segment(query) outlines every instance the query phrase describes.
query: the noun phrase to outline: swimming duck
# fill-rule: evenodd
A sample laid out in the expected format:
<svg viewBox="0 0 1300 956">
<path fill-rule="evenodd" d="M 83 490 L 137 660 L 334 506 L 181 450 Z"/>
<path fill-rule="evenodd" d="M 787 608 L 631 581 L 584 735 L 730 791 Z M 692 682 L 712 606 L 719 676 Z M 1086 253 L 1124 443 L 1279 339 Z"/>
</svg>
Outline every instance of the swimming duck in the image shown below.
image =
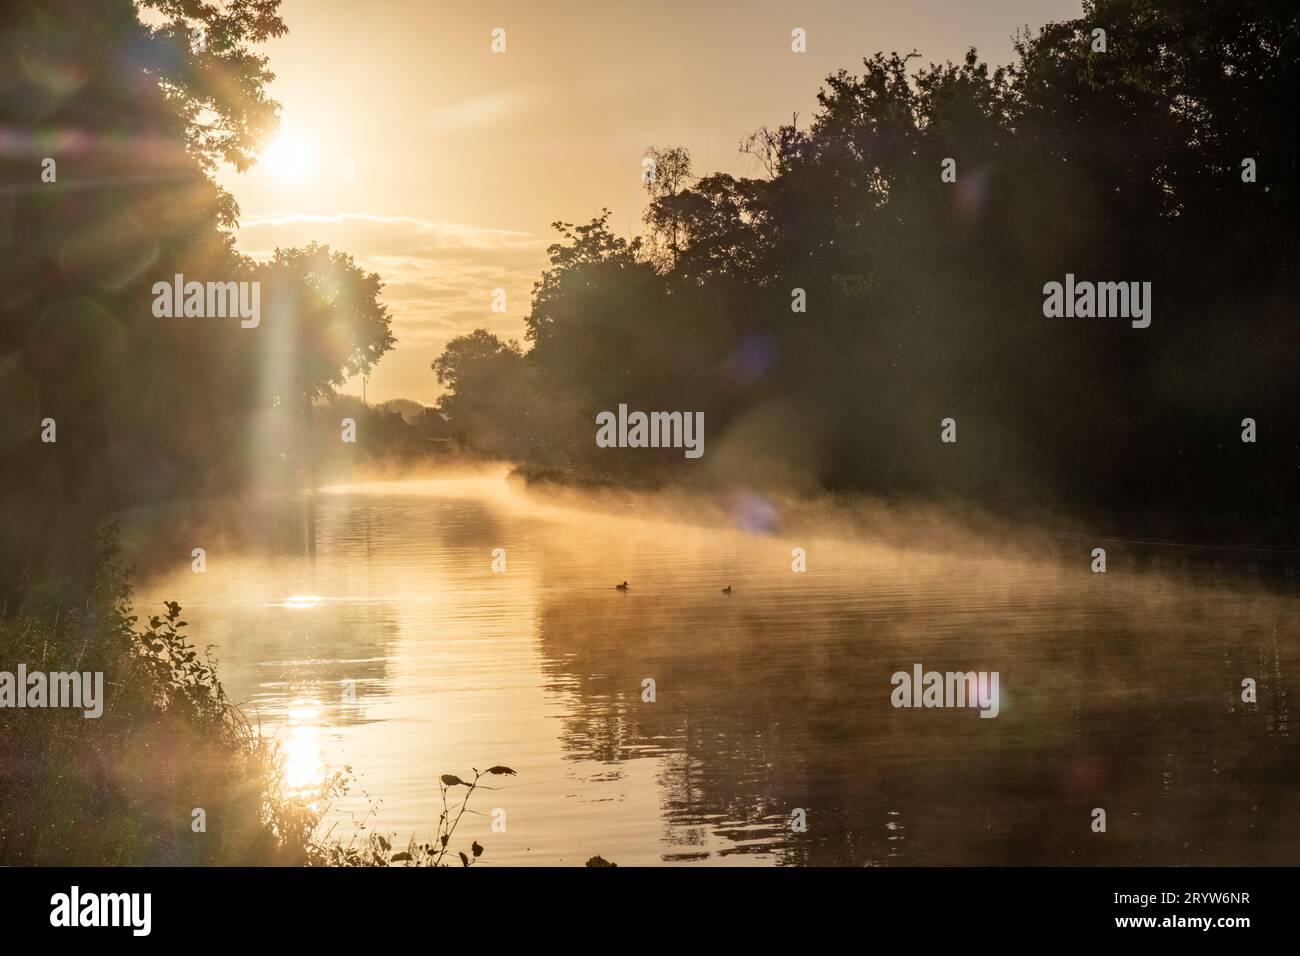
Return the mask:
<svg viewBox="0 0 1300 956">
<path fill-rule="evenodd" d="M 728 595 L 732 594 L 732 587 L 729 585 L 721 589 L 721 592 Z"/>
<path fill-rule="evenodd" d="M 624 582 L 615 586 L 615 589 L 622 591 L 629 591 L 629 586 L 626 580 Z"/>
</svg>

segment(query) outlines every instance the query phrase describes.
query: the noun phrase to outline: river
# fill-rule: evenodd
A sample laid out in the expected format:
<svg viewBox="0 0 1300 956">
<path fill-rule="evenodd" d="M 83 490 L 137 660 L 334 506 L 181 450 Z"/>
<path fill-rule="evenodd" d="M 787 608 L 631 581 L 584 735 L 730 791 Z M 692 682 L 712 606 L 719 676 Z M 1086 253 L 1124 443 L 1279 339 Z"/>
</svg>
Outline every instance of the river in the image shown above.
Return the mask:
<svg viewBox="0 0 1300 956">
<path fill-rule="evenodd" d="M 1288 725 L 1299 631 L 1296 594 L 1243 579 L 1208 581 L 1118 565 L 1094 575 L 1086 546 L 1077 558 L 939 545 L 922 528 L 911 545 L 788 525 L 776 506 L 754 498 L 737 507 L 734 522 L 696 523 L 630 495 L 618 511 L 549 503 L 492 477 L 344 485 L 315 496 L 217 510 L 190 524 L 142 512 L 128 522 L 128 543 L 143 572 L 135 593 L 139 613 L 156 613 L 162 600 L 180 601 L 194 643 L 213 648 L 228 695 L 284 743 L 288 785 L 307 791 L 331 768 L 350 766 L 361 786 L 330 810 L 338 834 L 364 818 L 377 831 L 431 838 L 443 807 L 437 778 L 502 764 L 517 770 L 476 794 L 452 847 L 478 840 L 486 849 L 481 864 L 580 864 L 596 853 L 621 865 L 1194 864 L 1294 863 L 1300 840 L 1300 758 Z M 926 669 L 999 673 L 999 710 L 991 720 L 971 708 L 894 708 L 891 674 Z M 205 548 L 205 573 L 191 571 L 191 548 Z M 803 548 L 807 571 L 792 571 L 792 549 Z M 1243 679 L 1255 681 L 1256 702 L 1242 702 Z"/>
</svg>

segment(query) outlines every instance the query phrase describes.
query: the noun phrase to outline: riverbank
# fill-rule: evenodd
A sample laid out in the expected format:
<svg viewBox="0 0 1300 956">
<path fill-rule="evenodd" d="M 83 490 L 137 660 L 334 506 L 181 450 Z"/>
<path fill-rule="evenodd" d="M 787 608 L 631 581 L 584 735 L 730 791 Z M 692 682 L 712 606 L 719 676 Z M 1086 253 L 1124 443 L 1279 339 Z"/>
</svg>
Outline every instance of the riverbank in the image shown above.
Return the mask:
<svg viewBox="0 0 1300 956">
<path fill-rule="evenodd" d="M 282 745 L 228 699 L 210 655 L 189 640 L 180 604 L 167 601 L 157 615 L 134 607 L 127 567 L 121 559 L 114 528 L 97 537 L 89 580 L 63 582 L 64 600 L 49 608 L 0 617 L 0 661 L 15 662 L 29 678 L 68 672 L 90 675 L 102 692 L 91 710 L 60 706 L 56 695 L 24 693 L 24 708 L 0 708 L 0 807 L 0 866 L 315 866 L 460 865 L 451 845 L 456 820 L 444 817 L 427 844 L 412 840 L 402 849 L 383 833 L 337 836 L 320 828 L 330 803 L 346 794 L 353 781 L 347 768 L 324 774 L 308 789 L 288 787 Z M 466 805 L 474 789 L 466 784 L 459 796 Z M 443 778 L 444 797 L 458 786 Z M 484 851 L 476 844 L 470 862 Z"/>
</svg>

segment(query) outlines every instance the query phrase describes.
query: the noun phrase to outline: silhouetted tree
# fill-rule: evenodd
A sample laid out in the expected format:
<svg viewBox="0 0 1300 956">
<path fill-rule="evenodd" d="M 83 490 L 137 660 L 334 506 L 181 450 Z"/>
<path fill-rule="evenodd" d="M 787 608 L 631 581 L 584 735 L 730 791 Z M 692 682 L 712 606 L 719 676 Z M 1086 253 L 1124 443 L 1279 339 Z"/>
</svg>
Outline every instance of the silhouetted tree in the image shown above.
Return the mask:
<svg viewBox="0 0 1300 956">
<path fill-rule="evenodd" d="M 768 177 L 692 176 L 686 149 L 651 151 L 659 166 L 647 209 L 648 242 L 610 234 L 607 213 L 582 226 L 563 224 L 525 324 L 549 456 L 596 476 L 654 475 L 732 485 L 791 478 L 888 496 L 950 497 L 1049 520 L 1061 515 L 1113 530 L 1296 544 L 1289 489 L 1300 476 L 1300 391 L 1294 371 L 1300 347 L 1295 331 L 1296 125 L 1282 122 L 1300 88 L 1300 30 L 1294 5 L 1278 0 L 1226 5 L 1170 5 L 1148 0 L 1098 0 L 1073 19 L 1020 35 L 1013 64 L 992 69 L 971 50 L 960 63 L 916 65 L 916 55 L 874 54 L 857 75 L 842 70 L 827 78 L 810 122 L 760 130 L 742 144 Z M 704 410 L 714 451 L 689 469 L 677 458 L 593 448 L 594 414 L 623 402 L 639 408 Z M 1123 320 L 1046 319 L 1042 287 L 1068 273 L 1088 281 L 1150 281 L 1154 308 L 1151 328 L 1133 331 Z M 1268 423 L 1268 441 L 1241 442 L 1242 418 Z M 939 442 L 940 419 L 958 421 L 957 444 Z M 1096 26 L 1109 34 L 1106 53 L 1091 47 Z M 1257 163 L 1258 182 L 1243 182 L 1242 160 Z M 943 161 L 955 162 L 956 182 L 941 180 Z"/>
</svg>

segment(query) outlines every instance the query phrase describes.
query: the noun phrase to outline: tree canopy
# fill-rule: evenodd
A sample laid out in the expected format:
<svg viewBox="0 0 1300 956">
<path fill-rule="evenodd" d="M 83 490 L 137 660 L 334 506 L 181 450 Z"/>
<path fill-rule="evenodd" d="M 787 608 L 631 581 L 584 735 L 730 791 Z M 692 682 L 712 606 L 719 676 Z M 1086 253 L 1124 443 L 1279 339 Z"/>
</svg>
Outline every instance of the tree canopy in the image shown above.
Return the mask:
<svg viewBox="0 0 1300 956">
<path fill-rule="evenodd" d="M 562 224 L 526 321 L 526 373 L 534 393 L 532 460 L 608 478 L 632 472 L 728 486 L 795 474 L 814 487 L 967 501 L 1001 510 L 1088 518 L 1121 529 L 1280 540 L 1293 534 L 1276 527 L 1300 468 L 1295 319 L 1296 125 L 1285 122 L 1300 80 L 1300 36 L 1294 4 L 1270 0 L 1223 5 L 1097 0 L 1077 18 L 1019 36 L 1014 63 L 993 67 L 971 50 L 960 63 L 921 65 L 915 55 L 877 54 L 826 79 L 811 119 L 760 130 L 741 144 L 768 176 L 695 175 L 684 147 L 648 153 L 674 174 L 651 185 L 644 239 L 613 235 L 606 213 L 582 225 Z M 621 402 L 640 409 L 704 410 L 712 449 L 701 463 L 593 447 L 594 415 Z M 1069 273 L 1083 280 L 1152 283 L 1153 323 L 1140 331 L 1125 323 L 1045 318 L 1043 286 Z M 453 381 L 454 402 L 480 401 L 475 383 Z M 1239 440 L 1246 417 L 1269 434 L 1252 445 Z M 940 421 L 951 416 L 959 426 L 955 444 L 940 443 Z M 1106 50 L 1094 49 L 1096 28 L 1106 30 Z M 949 159 L 956 181 L 940 178 Z"/>
<path fill-rule="evenodd" d="M 20 593 L 45 570 L 77 559 L 89 530 L 106 515 L 126 505 L 229 486 L 250 474 L 262 449 L 249 437 L 286 387 L 305 400 L 331 394 L 347 375 L 367 372 L 393 342 L 377 276 L 362 272 L 347 255 L 321 247 L 280 251 L 262 266 L 235 251 L 238 205 L 209 176 L 221 162 L 245 169 L 278 123 L 278 107 L 265 88 L 273 76 L 257 45 L 286 31 L 277 0 L 99 0 L 13 0 L 0 6 L 0 95 L 6 110 L 0 134 L 0 451 L 7 491 L 0 512 L 0 575 L 9 593 Z M 198 282 L 264 282 L 268 314 L 255 330 L 221 319 L 154 316 L 152 284 L 178 274 Z M 40 437 L 48 420 L 56 422 L 58 442 L 46 445 Z"/>
</svg>

